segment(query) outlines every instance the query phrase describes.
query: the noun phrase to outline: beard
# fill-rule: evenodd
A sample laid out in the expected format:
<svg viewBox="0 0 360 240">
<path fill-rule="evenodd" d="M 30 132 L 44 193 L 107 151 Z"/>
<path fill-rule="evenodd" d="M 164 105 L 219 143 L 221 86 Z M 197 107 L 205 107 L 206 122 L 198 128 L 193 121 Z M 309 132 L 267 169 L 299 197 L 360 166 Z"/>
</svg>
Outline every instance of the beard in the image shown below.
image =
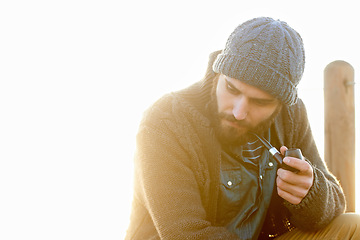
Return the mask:
<svg viewBox="0 0 360 240">
<path fill-rule="evenodd" d="M 223 113 L 218 113 L 216 117 L 215 131 L 218 138 L 220 142 L 224 145 L 242 145 L 246 143 L 255 139 L 254 134 L 261 135 L 271 126 L 281 109 L 280 105 L 270 117 L 264 120 L 257 125 L 253 126 L 249 123 L 244 120 L 238 120 L 232 115 L 227 114 Z M 222 123 L 224 119 L 229 122 L 236 126 L 230 126 L 232 125 Z"/>
</svg>

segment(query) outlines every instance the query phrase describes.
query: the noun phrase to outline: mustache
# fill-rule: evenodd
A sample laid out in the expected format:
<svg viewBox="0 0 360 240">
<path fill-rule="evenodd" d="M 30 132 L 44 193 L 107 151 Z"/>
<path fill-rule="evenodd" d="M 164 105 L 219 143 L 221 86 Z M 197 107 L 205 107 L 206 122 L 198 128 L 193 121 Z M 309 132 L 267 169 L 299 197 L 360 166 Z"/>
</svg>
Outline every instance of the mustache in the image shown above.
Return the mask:
<svg viewBox="0 0 360 240">
<path fill-rule="evenodd" d="M 232 115 L 231 115 L 224 113 L 222 113 L 222 112 L 218 114 L 219 119 L 223 119 L 234 123 L 240 127 L 251 128 L 251 125 L 247 122 L 244 120 L 238 120 Z"/>
</svg>

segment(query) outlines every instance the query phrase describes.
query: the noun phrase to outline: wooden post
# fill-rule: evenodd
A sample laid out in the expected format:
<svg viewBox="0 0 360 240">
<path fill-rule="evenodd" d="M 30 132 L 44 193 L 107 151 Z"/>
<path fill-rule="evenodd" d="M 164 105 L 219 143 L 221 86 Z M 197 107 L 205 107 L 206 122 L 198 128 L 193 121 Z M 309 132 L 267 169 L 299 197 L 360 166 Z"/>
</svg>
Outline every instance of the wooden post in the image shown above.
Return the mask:
<svg viewBox="0 0 360 240">
<path fill-rule="evenodd" d="M 335 61 L 327 65 L 324 71 L 324 98 L 325 136 L 324 157 L 330 171 L 338 178 L 346 196 L 347 204 L 347 212 L 355 212 L 355 124 L 354 91 L 354 69 L 350 64 L 344 61 Z"/>
</svg>

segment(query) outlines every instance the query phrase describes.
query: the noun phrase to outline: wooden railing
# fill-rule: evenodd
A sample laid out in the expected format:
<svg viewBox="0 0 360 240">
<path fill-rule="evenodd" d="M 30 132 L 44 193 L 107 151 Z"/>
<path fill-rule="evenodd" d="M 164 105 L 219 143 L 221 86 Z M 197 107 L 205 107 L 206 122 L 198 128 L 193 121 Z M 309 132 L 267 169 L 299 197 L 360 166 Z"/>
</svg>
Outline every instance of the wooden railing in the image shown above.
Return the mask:
<svg viewBox="0 0 360 240">
<path fill-rule="evenodd" d="M 354 69 L 349 63 L 342 61 L 335 61 L 327 65 L 324 71 L 324 106 L 325 130 L 324 128 L 325 140 L 324 145 L 325 153 L 324 157 L 330 171 L 338 178 L 346 196 L 347 204 L 347 212 L 355 212 L 355 118 L 354 95 Z"/>
</svg>

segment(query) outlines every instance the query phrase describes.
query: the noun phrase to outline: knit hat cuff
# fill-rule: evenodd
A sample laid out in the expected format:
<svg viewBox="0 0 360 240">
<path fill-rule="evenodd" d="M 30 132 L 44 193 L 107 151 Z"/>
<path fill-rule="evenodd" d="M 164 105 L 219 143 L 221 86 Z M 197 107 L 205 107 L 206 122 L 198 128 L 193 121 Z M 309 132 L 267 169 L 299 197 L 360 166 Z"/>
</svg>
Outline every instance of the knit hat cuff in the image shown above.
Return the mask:
<svg viewBox="0 0 360 240">
<path fill-rule="evenodd" d="M 229 77 L 234 78 L 240 80 L 245 83 L 256 87 L 265 91 L 271 95 L 278 99 L 287 105 L 292 105 L 296 103 L 298 98 L 297 93 L 297 89 L 291 81 L 285 76 L 275 69 L 274 69 L 262 64 L 254 59 L 247 58 L 229 54 L 219 54 L 213 65 L 213 71 L 217 73 L 221 73 Z M 279 82 L 283 84 L 279 87 Z"/>
</svg>

